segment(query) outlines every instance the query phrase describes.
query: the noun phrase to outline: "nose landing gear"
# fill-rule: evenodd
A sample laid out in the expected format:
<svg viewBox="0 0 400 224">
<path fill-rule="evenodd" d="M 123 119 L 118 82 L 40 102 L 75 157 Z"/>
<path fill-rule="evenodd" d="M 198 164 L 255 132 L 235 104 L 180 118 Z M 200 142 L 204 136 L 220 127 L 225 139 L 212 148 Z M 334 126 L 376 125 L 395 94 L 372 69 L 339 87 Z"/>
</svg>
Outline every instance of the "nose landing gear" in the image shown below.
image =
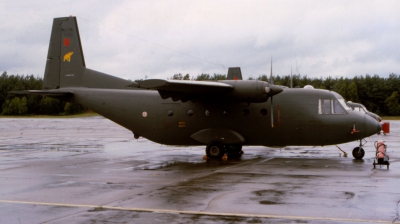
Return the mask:
<svg viewBox="0 0 400 224">
<path fill-rule="evenodd" d="M 365 153 L 364 149 L 360 147 L 355 147 L 353 150 L 352 154 L 355 159 L 362 159 L 364 157 Z"/>
<path fill-rule="evenodd" d="M 364 149 L 361 147 L 363 146 L 368 142 L 364 139 L 360 139 L 360 143 L 359 147 L 355 147 L 352 152 L 353 157 L 356 159 L 362 159 L 364 157 L 365 153 Z"/>
</svg>

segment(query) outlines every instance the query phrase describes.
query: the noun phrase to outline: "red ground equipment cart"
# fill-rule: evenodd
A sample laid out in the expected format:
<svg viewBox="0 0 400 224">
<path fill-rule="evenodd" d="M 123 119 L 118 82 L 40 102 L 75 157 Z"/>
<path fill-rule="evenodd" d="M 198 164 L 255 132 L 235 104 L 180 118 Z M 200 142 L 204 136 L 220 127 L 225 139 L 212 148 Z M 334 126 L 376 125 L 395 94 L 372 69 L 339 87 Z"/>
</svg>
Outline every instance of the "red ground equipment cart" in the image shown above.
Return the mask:
<svg viewBox="0 0 400 224">
<path fill-rule="evenodd" d="M 387 154 L 387 147 L 382 140 L 381 140 L 374 142 L 374 145 L 376 149 L 376 159 L 374 159 L 374 163 L 373 164 L 375 170 L 376 166 L 376 165 L 380 165 L 380 168 L 382 165 L 386 165 L 388 170 L 390 165 L 389 161 L 389 157 Z"/>
<path fill-rule="evenodd" d="M 383 122 L 382 125 L 382 131 L 385 136 L 387 134 L 390 133 L 390 123 L 388 122 Z"/>
</svg>

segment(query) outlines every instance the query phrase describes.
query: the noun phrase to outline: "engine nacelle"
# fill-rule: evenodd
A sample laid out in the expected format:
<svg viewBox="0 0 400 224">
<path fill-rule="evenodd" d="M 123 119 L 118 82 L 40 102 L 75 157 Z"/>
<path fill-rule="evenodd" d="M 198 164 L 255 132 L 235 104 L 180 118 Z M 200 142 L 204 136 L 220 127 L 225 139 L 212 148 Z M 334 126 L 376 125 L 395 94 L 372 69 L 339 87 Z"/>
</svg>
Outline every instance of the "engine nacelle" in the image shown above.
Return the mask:
<svg viewBox="0 0 400 224">
<path fill-rule="evenodd" d="M 223 80 L 219 82 L 228 84 L 234 87 L 229 93 L 225 93 L 224 96 L 229 95 L 230 98 L 236 101 L 245 102 L 251 102 L 255 103 L 266 102 L 268 98 L 283 91 L 282 88 L 275 85 L 270 84 L 267 82 L 256 80 Z"/>
</svg>

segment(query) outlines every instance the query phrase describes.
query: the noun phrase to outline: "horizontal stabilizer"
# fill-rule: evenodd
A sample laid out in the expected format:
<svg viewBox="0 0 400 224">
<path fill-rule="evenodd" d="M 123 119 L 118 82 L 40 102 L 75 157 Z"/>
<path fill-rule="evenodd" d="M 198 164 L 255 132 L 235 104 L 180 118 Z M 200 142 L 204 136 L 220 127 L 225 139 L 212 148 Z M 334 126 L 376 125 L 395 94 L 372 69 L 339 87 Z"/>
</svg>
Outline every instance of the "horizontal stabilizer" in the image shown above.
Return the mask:
<svg viewBox="0 0 400 224">
<path fill-rule="evenodd" d="M 72 96 L 73 94 L 73 92 L 72 91 L 56 90 L 23 90 L 21 91 L 11 91 L 7 93 L 11 94 L 28 95 L 40 95 L 49 96 L 53 96 L 57 97 L 57 96 L 61 97 L 62 96 Z"/>
</svg>

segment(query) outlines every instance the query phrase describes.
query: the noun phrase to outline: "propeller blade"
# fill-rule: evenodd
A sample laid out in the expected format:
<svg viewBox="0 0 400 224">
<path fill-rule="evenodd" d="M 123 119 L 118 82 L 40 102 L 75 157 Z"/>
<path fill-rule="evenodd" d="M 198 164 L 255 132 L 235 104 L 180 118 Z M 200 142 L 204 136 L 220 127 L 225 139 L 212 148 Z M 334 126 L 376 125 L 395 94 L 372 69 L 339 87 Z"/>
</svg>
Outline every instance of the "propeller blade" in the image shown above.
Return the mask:
<svg viewBox="0 0 400 224">
<path fill-rule="evenodd" d="M 271 95 L 271 127 L 274 128 L 274 124 L 273 113 L 273 98 Z"/>
<path fill-rule="evenodd" d="M 271 125 L 272 129 L 274 127 L 273 112 L 273 101 L 274 89 L 276 93 L 276 86 L 272 85 L 274 84 L 273 80 L 272 71 L 272 55 L 271 57 L 271 64 L 270 79 L 270 83 L 271 85 L 269 86 L 272 93 L 271 98 Z M 279 91 L 280 92 L 283 90 Z"/>
</svg>

